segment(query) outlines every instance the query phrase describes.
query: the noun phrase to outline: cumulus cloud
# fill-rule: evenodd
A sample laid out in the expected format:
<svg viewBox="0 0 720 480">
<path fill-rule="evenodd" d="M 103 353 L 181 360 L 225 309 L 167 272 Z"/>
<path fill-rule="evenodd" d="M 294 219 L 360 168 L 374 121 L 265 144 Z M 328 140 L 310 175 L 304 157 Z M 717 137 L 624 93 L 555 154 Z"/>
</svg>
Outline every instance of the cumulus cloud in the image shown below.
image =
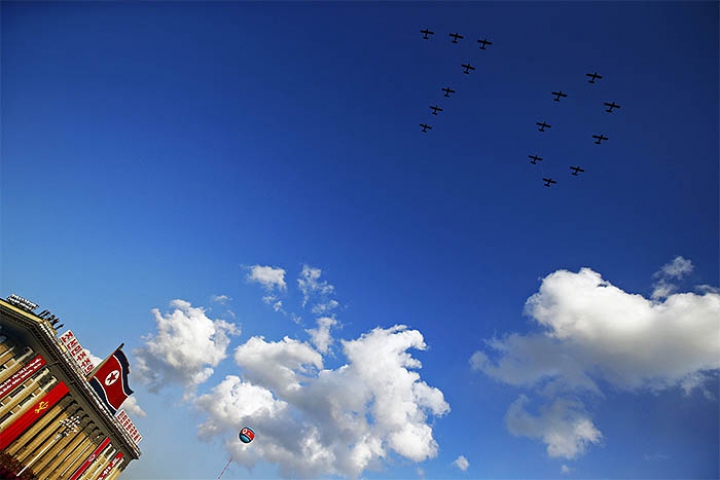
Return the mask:
<svg viewBox="0 0 720 480">
<path fill-rule="evenodd" d="M 466 472 L 469 467 L 469 463 L 467 459 L 462 455 L 460 455 L 453 463 L 456 467 L 460 469 L 461 471 Z"/>
<path fill-rule="evenodd" d="M 492 339 L 487 342 L 489 349 L 499 353 L 494 363 L 484 351 L 478 351 L 471 358 L 471 366 L 495 378 L 514 385 L 531 386 L 545 380 L 556 379 L 573 388 L 580 387 L 598 391 L 594 378 L 601 378 L 617 388 L 630 391 L 646 388 L 658 390 L 680 385 L 697 376 L 698 372 L 720 368 L 720 338 L 717 334 L 720 327 L 720 295 L 684 293 L 670 296 L 661 303 L 655 303 L 636 294 L 629 294 L 612 285 L 591 269 L 584 268 L 578 273 L 561 270 L 550 275 L 543 280 L 540 290 L 526 301 L 526 312 L 545 328 L 545 332 L 529 335 L 511 334 L 501 339 Z"/>
<path fill-rule="evenodd" d="M 599 398 L 605 394 L 599 386 L 604 383 L 618 390 L 633 392 L 648 391 L 658 392 L 671 388 L 681 388 L 687 394 L 702 388 L 705 382 L 720 366 L 720 295 L 707 290 L 701 295 L 690 293 L 665 294 L 648 299 L 619 289 L 588 267 L 575 273 L 560 269 L 544 278 L 538 292 L 526 301 L 525 312 L 542 328 L 541 332 L 524 335 L 515 333 L 487 340 L 485 349 L 475 352 L 470 359 L 471 367 L 504 383 L 532 389 L 555 401 L 540 408 L 540 416 L 532 416 L 523 409 L 528 400 L 524 395 L 511 406 L 506 419 L 508 428 L 516 434 L 542 439 L 548 446 L 548 455 L 569 458 L 582 454 L 589 445 L 599 443 L 602 436 L 578 400 L 569 401 L 568 395 L 592 395 Z M 680 278 L 691 271 L 692 264 L 680 256 L 660 269 L 659 279 Z"/>
<path fill-rule="evenodd" d="M 562 457 L 568 459 L 572 459 L 583 453 L 589 444 L 599 444 L 602 439 L 602 433 L 596 428 L 580 402 L 560 398 L 555 400 L 552 404 L 541 407 L 539 415 L 535 416 L 526 411 L 525 406 L 529 401 L 525 395 L 521 395 L 510 407 L 505 418 L 508 429 L 513 435 L 540 438 L 547 446 L 547 452 L 550 457 Z"/>
<path fill-rule="evenodd" d="M 574 469 L 571 468 L 564 464 L 561 467 L 560 472 L 563 474 L 570 474 Z"/>
<path fill-rule="evenodd" d="M 247 281 L 261 284 L 267 291 L 275 291 L 273 290 L 284 291 L 287 287 L 284 278 L 286 272 L 284 269 L 275 267 L 255 265 L 248 268 L 250 271 L 247 277 Z"/>
<path fill-rule="evenodd" d="M 282 477 L 317 478 L 324 475 L 340 475 L 356 478 L 366 469 L 379 469 L 392 453 L 417 463 L 437 455 L 438 448 L 428 421 L 429 415 L 442 416 L 450 410 L 441 391 L 426 384 L 415 370 L 421 368 L 420 362 L 409 354 L 408 349 L 424 350 L 426 346 L 421 333 L 401 325 L 386 329 L 377 328 L 355 340 L 341 342 L 347 363 L 336 369 L 325 369 L 322 355 L 310 345 L 287 337 L 277 343 L 255 336 L 236 349 L 234 357 L 242 376 L 228 376 L 209 393 L 198 398 L 194 406 L 208 417 L 200 427 L 200 437 L 208 439 L 216 437 L 232 438 L 243 425 L 251 425 L 262 442 L 254 443 L 251 452 L 237 441 L 227 442 L 225 446 L 237 463 L 252 468 L 255 461 L 262 460 L 278 464 Z"/>
<path fill-rule="evenodd" d="M 322 317 L 316 320 L 318 327 L 315 329 L 309 329 L 305 331 L 310 335 L 313 344 L 318 351 L 324 354 L 328 352 L 329 347 L 332 343 L 333 339 L 330 334 L 330 329 L 337 324 L 337 320 L 330 317 Z"/>
<path fill-rule="evenodd" d="M 139 379 L 148 385 L 150 390 L 155 392 L 171 384 L 181 385 L 187 395 L 192 394 L 196 386 L 206 381 L 214 373 L 214 368 L 227 356 L 226 351 L 230 341 L 229 335 L 240 335 L 240 329 L 235 325 L 226 321 L 209 319 L 202 308 L 193 307 L 190 303 L 183 300 L 173 300 L 169 305 L 174 309 L 171 313 L 161 314 L 158 309 L 153 309 L 157 330 L 155 334 L 149 334 L 143 337 L 144 345 L 134 351 L 137 367 L 133 372 Z"/>
</svg>

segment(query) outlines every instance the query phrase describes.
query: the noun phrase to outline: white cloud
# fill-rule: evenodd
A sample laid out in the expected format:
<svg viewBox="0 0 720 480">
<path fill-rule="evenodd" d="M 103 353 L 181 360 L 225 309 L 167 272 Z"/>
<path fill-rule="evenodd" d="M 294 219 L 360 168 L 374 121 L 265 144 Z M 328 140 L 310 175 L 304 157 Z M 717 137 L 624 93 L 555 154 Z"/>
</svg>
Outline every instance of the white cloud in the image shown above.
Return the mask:
<svg viewBox="0 0 720 480">
<path fill-rule="evenodd" d="M 379 469 L 392 452 L 417 463 L 437 455 L 437 447 L 428 419 L 429 415 L 441 416 L 450 410 L 441 391 L 426 384 L 414 370 L 422 365 L 406 351 L 411 348 L 422 350 L 426 347 L 421 333 L 399 325 L 388 329 L 376 329 L 354 340 L 341 342 L 348 363 L 336 369 L 324 369 L 322 355 L 306 343 L 286 337 L 278 342 L 270 342 L 260 337 L 253 337 L 235 350 L 235 359 L 241 370 L 241 377 L 229 376 L 209 394 L 200 396 L 195 403 L 196 408 L 207 414 L 207 420 L 199 427 L 202 438 L 235 436 L 241 427 L 247 425 L 255 429 L 256 438 L 251 451 L 235 440 L 225 444 L 237 463 L 252 468 L 254 462 L 262 460 L 278 464 L 282 477 L 317 478 L 324 475 L 339 475 L 356 478 L 368 469 Z"/>
<path fill-rule="evenodd" d="M 214 295 L 211 297 L 211 301 L 222 305 L 226 304 L 228 301 L 232 300 L 232 298 L 226 295 Z"/>
<path fill-rule="evenodd" d="M 174 310 L 168 314 L 161 314 L 157 308 L 152 310 L 156 323 L 157 331 L 155 335 L 149 334 L 143 337 L 145 345 L 134 351 L 138 367 L 132 371 L 142 381 L 146 383 L 151 391 L 156 392 L 170 384 L 177 384 L 183 387 L 186 395 L 192 394 L 196 386 L 207 380 L 221 360 L 225 358 L 230 335 L 240 335 L 240 329 L 234 324 L 221 320 L 210 320 L 203 309 L 192 307 L 190 303 L 183 300 L 174 300 L 169 304 Z"/>
<path fill-rule="evenodd" d="M 460 455 L 453 463 L 456 467 L 460 469 L 461 471 L 466 472 L 469 467 L 469 463 L 467 459 L 462 455 Z"/>
<path fill-rule="evenodd" d="M 527 335 L 511 334 L 502 339 L 492 339 L 486 344 L 501 356 L 493 363 L 485 352 L 476 352 L 471 359 L 473 367 L 509 384 L 530 386 L 549 379 L 556 379 L 573 388 L 581 387 L 597 391 L 597 386 L 592 378 L 601 378 L 618 388 L 631 391 L 646 388 L 657 390 L 677 386 L 700 371 L 720 369 L 720 295 L 684 293 L 670 296 L 663 303 L 655 303 L 636 294 L 629 294 L 603 280 L 598 273 L 584 267 L 579 273 L 560 270 L 545 278 L 538 292 L 527 301 L 526 312 L 545 328 L 544 333 Z"/>
<path fill-rule="evenodd" d="M 83 348 L 83 349 L 85 353 L 92 363 L 94 367 L 96 367 L 102 363 L 103 359 L 91 353 L 91 351 L 85 348 Z"/>
<path fill-rule="evenodd" d="M 137 401 L 137 397 L 133 395 L 129 397 L 123 402 L 122 407 L 124 409 L 131 415 L 142 417 L 146 417 L 146 413 L 140 406 Z"/>
<path fill-rule="evenodd" d="M 563 474 L 570 474 L 574 469 L 567 466 L 568 465 L 563 464 L 560 469 L 560 472 Z"/>
<path fill-rule="evenodd" d="M 273 295 L 267 295 L 262 297 L 262 301 L 267 305 L 271 305 L 274 311 L 285 314 L 286 313 L 283 308 L 283 304 L 282 300 L 279 300 L 277 296 Z"/>
<path fill-rule="evenodd" d="M 335 299 L 331 299 L 326 302 L 317 304 L 313 306 L 312 310 L 311 310 L 313 314 L 318 315 L 324 315 L 328 313 L 339 306 L 339 304 Z"/>
<path fill-rule="evenodd" d="M 313 344 L 318 351 L 324 354 L 328 352 L 329 346 L 334 342 L 330 334 L 330 329 L 338 323 L 336 319 L 328 317 L 322 317 L 317 320 L 318 329 L 309 329 L 305 331 L 310 335 Z"/>
<path fill-rule="evenodd" d="M 652 300 L 658 300 L 667 297 L 675 291 L 677 287 L 670 281 L 675 280 L 680 280 L 693 271 L 693 266 L 690 260 L 685 259 L 678 255 L 674 260 L 666 264 L 657 272 L 653 276 L 659 279 L 654 286 L 654 290 L 651 296 Z"/>
<path fill-rule="evenodd" d="M 680 256 L 678 256 L 670 262 L 664 265 L 655 275 L 660 276 L 664 276 L 670 278 L 681 278 L 692 272 L 693 268 L 692 262 Z"/>
<path fill-rule="evenodd" d="M 327 281 L 319 281 L 322 272 L 321 269 L 304 265 L 299 278 L 298 279 L 298 285 L 303 295 L 303 301 L 302 306 L 304 307 L 312 296 L 319 296 L 323 298 L 334 293 L 334 286 L 330 285 Z"/>
<path fill-rule="evenodd" d="M 658 392 L 671 388 L 682 388 L 686 394 L 702 388 L 709 375 L 720 367 L 720 295 L 707 289 L 703 295 L 679 293 L 648 299 L 640 295 L 628 293 L 612 285 L 591 269 L 583 268 L 577 273 L 559 270 L 544 278 L 538 292 L 528 299 L 524 311 L 542 327 L 542 332 L 524 335 L 513 333 L 486 341 L 487 348 L 474 353 L 470 359 L 471 367 L 505 383 L 521 387 L 536 389 L 546 397 L 557 400 L 541 408 L 539 417 L 530 416 L 524 409 L 527 397 L 515 402 L 508 413 L 508 427 L 518 435 L 542 438 L 548 446 L 548 454 L 569 458 L 579 455 L 591 444 L 597 443 L 602 436 L 577 400 L 567 400 L 567 396 L 588 395 L 603 396 L 600 386 L 605 383 L 617 389 L 632 392 L 648 391 Z M 659 270 L 661 279 L 680 278 L 691 270 L 691 263 L 679 257 Z M 712 398 L 705 389 L 705 397 Z"/>
<path fill-rule="evenodd" d="M 529 401 L 525 395 L 521 395 L 510 407 L 505 418 L 508 429 L 514 435 L 541 439 L 547 446 L 547 452 L 550 457 L 562 457 L 568 459 L 572 459 L 583 453 L 589 444 L 599 444 L 602 439 L 602 434 L 595 426 L 589 416 L 585 413 L 582 404 L 565 399 L 556 399 L 552 404 L 541 407 L 539 416 L 534 416 L 526 411 L 525 406 Z"/>
<path fill-rule="evenodd" d="M 263 337 L 252 337 L 247 342 L 236 349 L 234 355 L 235 361 L 243 370 L 245 378 L 252 383 L 264 386 L 284 395 L 301 388 L 300 383 L 304 376 L 311 374 L 322 368 L 323 363 L 321 355 L 306 343 L 286 337 L 281 342 L 266 342 Z"/>
<path fill-rule="evenodd" d="M 281 268 L 266 266 L 255 265 L 250 267 L 250 272 L 247 277 L 247 280 L 251 282 L 260 283 L 266 290 L 271 291 L 276 290 L 283 291 L 287 288 L 284 278 L 286 271 Z"/>
</svg>

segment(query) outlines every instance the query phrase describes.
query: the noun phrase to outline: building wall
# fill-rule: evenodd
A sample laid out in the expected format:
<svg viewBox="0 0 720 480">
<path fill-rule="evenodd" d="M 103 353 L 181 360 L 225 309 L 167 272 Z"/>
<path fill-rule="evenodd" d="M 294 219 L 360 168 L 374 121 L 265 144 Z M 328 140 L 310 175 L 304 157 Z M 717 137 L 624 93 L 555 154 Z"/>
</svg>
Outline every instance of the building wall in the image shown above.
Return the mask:
<svg viewBox="0 0 720 480">
<path fill-rule="evenodd" d="M 6 385 L 5 390 L 0 388 L 0 447 L 32 470 L 41 479 L 64 480 L 71 479 L 78 469 L 113 433 L 98 419 L 99 415 L 110 416 L 104 411 L 86 411 L 88 403 L 79 401 L 71 379 L 64 382 L 53 373 L 52 365 L 60 362 L 49 358 L 48 352 L 38 352 L 3 328 L 0 332 L 0 386 Z M 111 441 L 80 476 L 75 475 L 73 479 L 116 479 L 132 459 L 125 448 L 123 454 L 116 442 Z M 75 431 L 69 431 L 61 422 L 74 417 L 78 422 Z M 37 365 L 39 353 L 45 363 L 33 373 L 29 366 Z M 50 392 L 56 396 L 62 395 L 55 403 L 47 399 Z M 30 422 L 20 433 L 20 426 Z M 0 326 L 8 319 L 5 315 Z M 5 304 L 0 304 L 0 314 Z M 19 373 L 24 367 L 26 373 Z M 21 383 L 22 375 L 27 377 Z"/>
</svg>

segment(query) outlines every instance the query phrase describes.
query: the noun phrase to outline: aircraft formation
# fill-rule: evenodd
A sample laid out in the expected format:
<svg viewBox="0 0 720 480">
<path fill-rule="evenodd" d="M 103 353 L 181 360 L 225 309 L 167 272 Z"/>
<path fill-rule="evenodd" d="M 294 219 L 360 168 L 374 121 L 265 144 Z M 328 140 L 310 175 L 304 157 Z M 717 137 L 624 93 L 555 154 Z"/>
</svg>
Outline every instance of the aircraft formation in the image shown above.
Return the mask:
<svg viewBox="0 0 720 480">
<path fill-rule="evenodd" d="M 551 92 L 554 102 L 559 102 L 563 99 L 568 97 L 568 93 L 559 90 Z M 587 83 L 592 84 L 598 83 L 597 80 L 602 80 L 604 77 L 596 72 L 585 74 L 589 79 Z M 593 143 L 597 145 L 601 145 L 603 141 L 607 141 L 610 139 L 602 133 L 598 134 L 592 134 L 591 138 L 595 140 Z M 613 101 L 611 102 L 604 102 L 603 105 L 608 108 L 603 111 L 608 113 L 613 113 L 615 108 L 620 110 L 621 106 Z M 536 122 L 539 132 L 545 132 L 553 126 L 544 120 Z M 586 171 L 580 166 L 570 166 L 571 175 L 578 176 Z M 558 182 L 552 178 L 548 177 L 541 177 L 545 187 L 550 187 Z M 531 165 L 536 165 L 544 159 L 537 154 L 529 155 Z"/>
<path fill-rule="evenodd" d="M 448 40 L 444 40 L 450 44 L 457 44 L 464 40 L 465 36 L 457 32 L 448 33 Z M 598 84 L 604 77 L 597 72 L 586 73 L 587 84 Z M 570 95 L 562 90 L 551 91 L 553 101 L 560 103 Z M 622 106 L 613 101 L 603 103 L 605 112 L 612 114 L 615 110 L 619 110 Z M 540 132 L 548 132 L 552 125 L 548 120 L 542 119 L 535 124 Z M 468 61 L 459 65 L 463 74 L 469 75 L 477 69 Z M 440 89 L 443 94 L 440 99 L 449 98 L 457 92 L 449 84 Z M 433 105 L 429 105 L 430 112 L 433 118 L 438 116 L 444 109 L 439 102 Z M 432 121 L 428 120 L 419 124 L 422 134 L 428 134 L 433 128 Z M 602 133 L 591 135 L 594 144 L 599 145 L 610 139 Z M 480 50 L 485 50 L 494 43 L 486 38 L 476 39 Z M 423 40 L 431 40 L 437 33 L 427 28 L 420 30 Z M 580 173 L 584 173 L 585 169 L 580 166 L 570 165 L 571 176 L 579 176 Z M 539 154 L 528 155 L 531 165 L 537 165 L 544 160 Z M 541 177 L 545 187 L 551 187 L 559 182 L 551 177 Z"/>
<path fill-rule="evenodd" d="M 460 63 L 460 69 L 466 76 L 477 69 L 469 61 L 464 63 Z M 458 44 L 460 40 L 465 39 L 465 36 L 457 32 L 448 34 L 450 44 Z M 456 93 L 456 90 L 447 85 L 439 90 L 443 93 L 442 98 L 449 98 Z M 420 30 L 423 40 L 429 40 L 437 33 L 427 28 Z M 488 46 L 493 43 L 486 38 L 476 40 L 480 45 L 478 50 L 486 50 Z M 429 120 L 419 124 L 422 133 L 428 133 L 433 127 Z M 437 116 L 445 110 L 438 104 L 429 106 L 432 115 Z"/>
</svg>

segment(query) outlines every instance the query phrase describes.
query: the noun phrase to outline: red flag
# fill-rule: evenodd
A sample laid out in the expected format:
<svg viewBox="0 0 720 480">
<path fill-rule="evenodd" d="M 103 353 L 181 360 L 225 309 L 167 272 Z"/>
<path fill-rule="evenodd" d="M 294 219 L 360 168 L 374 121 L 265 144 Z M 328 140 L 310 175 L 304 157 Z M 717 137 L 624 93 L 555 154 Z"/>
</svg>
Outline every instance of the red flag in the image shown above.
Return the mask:
<svg viewBox="0 0 720 480">
<path fill-rule="evenodd" d="M 113 415 L 122 404 L 133 392 L 129 387 L 128 381 L 129 367 L 129 363 L 125 355 L 119 347 L 114 353 L 101 364 L 89 380 L 90 384 L 110 409 Z"/>
</svg>

